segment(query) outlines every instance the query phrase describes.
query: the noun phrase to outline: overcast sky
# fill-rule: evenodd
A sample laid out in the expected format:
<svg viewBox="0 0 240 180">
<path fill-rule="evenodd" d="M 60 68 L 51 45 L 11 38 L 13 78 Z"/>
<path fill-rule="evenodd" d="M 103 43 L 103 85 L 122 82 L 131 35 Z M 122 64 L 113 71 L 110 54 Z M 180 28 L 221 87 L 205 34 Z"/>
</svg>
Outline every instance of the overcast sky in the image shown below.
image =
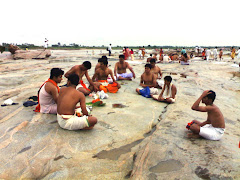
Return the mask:
<svg viewBox="0 0 240 180">
<path fill-rule="evenodd" d="M 64 0 L 3 0 L 1 3 L 1 13 L 0 44 L 4 42 L 9 43 L 32 43 L 38 45 L 43 45 L 45 37 L 49 40 L 50 45 L 59 43 L 64 44 L 76 43 L 82 45 L 108 46 L 110 42 L 114 46 L 120 45 L 125 46 L 139 45 L 143 46 L 152 45 L 192 46 L 199 45 L 222 46 L 223 45 L 240 46 L 240 38 L 239 15 L 240 0 L 234 0 L 223 1 L 215 0 L 163 0 L 147 0 L 143 1 L 139 0 Z"/>
</svg>

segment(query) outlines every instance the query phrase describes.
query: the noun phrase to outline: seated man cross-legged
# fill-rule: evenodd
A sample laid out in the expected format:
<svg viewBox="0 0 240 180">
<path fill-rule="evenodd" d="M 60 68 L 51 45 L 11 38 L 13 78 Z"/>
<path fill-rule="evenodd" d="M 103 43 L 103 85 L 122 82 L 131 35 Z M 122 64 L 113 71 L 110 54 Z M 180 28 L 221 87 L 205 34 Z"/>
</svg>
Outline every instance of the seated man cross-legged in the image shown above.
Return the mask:
<svg viewBox="0 0 240 180">
<path fill-rule="evenodd" d="M 177 89 L 175 85 L 171 83 L 172 81 L 172 77 L 170 76 L 165 76 L 164 79 L 164 85 L 161 92 L 159 96 L 158 95 L 154 95 L 151 97 L 155 100 L 162 102 L 170 103 L 174 103 L 176 98 Z"/>
<path fill-rule="evenodd" d="M 38 104 L 36 107 L 35 112 L 47 113 L 52 114 L 57 114 L 57 104 L 59 92 L 60 90 L 57 84 L 61 82 L 62 78 L 62 76 L 64 73 L 64 71 L 59 68 L 52 68 L 50 74 L 50 78 L 45 82 L 43 84 L 40 88 L 38 92 Z"/>
<path fill-rule="evenodd" d="M 149 87 L 150 91 L 150 95 L 158 94 L 158 89 L 154 87 L 156 87 L 156 76 L 151 72 L 151 68 L 152 68 L 150 64 L 146 64 L 145 66 L 145 70 L 143 74 L 141 75 L 140 86 L 142 86 L 142 88 L 137 88 L 136 91 L 139 95 L 143 95 L 142 92 L 143 89 L 144 91 L 144 88 Z"/>
<path fill-rule="evenodd" d="M 88 111 L 87 110 L 85 101 L 85 97 L 83 93 L 76 90 L 76 86 L 78 85 L 79 81 L 79 76 L 75 74 L 72 74 L 68 76 L 67 87 L 65 87 L 61 88 L 58 99 L 57 108 L 57 119 L 59 124 L 61 128 L 69 130 L 88 129 L 92 129 L 93 127 L 97 122 L 97 118 L 88 115 Z M 83 116 L 79 117 L 76 114 L 76 106 L 79 102 Z"/>
<path fill-rule="evenodd" d="M 225 123 L 223 115 L 220 110 L 217 106 L 213 104 L 214 101 L 216 96 L 215 92 L 210 90 L 205 90 L 202 94 L 193 105 L 191 109 L 202 112 L 207 112 L 208 116 L 206 121 L 202 122 L 202 123 L 196 120 L 193 120 L 190 129 L 193 133 L 198 134 L 204 138 L 210 140 L 220 140 L 222 137 L 225 131 Z M 199 106 L 199 105 L 201 101 L 207 106 Z"/>
<path fill-rule="evenodd" d="M 133 76 L 134 79 L 135 78 L 135 74 L 132 68 L 129 64 L 129 63 L 124 61 L 125 57 L 124 55 L 119 55 L 119 63 L 118 61 L 115 65 L 114 72 L 114 74 L 116 78 L 116 80 L 131 80 Z M 128 68 L 131 72 L 132 73 L 126 73 L 126 69 Z"/>
<path fill-rule="evenodd" d="M 108 60 L 106 59 L 100 58 L 99 61 L 100 66 L 95 72 L 92 78 L 92 80 L 99 90 L 103 90 L 106 94 L 108 92 L 112 93 L 116 93 L 120 87 L 121 87 L 119 83 L 117 83 L 113 75 L 112 69 L 108 68 Z M 110 75 L 114 83 L 110 84 L 107 79 L 109 75 Z M 91 87 L 92 86 L 88 87 L 91 88 Z"/>
<path fill-rule="evenodd" d="M 78 86 L 77 85 L 76 89 L 81 92 L 85 95 L 91 94 L 89 93 L 94 90 L 96 91 L 98 90 L 94 83 L 92 81 L 88 74 L 88 70 L 91 69 L 91 63 L 88 61 L 84 61 L 83 64 L 79 65 L 76 65 L 71 68 L 65 75 L 66 78 L 68 78 L 68 76 L 72 74 L 76 74 L 78 75 L 80 80 Z M 87 87 L 84 83 L 82 79 L 84 75 L 85 75 L 89 83 L 92 88 L 93 89 L 87 88 Z"/>
</svg>

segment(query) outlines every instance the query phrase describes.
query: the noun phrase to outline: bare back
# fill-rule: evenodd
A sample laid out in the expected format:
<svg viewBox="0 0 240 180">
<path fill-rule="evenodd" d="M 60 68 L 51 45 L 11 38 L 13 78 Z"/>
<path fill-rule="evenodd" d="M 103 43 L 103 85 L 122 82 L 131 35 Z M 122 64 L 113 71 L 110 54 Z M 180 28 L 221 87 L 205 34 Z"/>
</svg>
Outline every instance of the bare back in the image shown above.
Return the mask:
<svg viewBox="0 0 240 180">
<path fill-rule="evenodd" d="M 67 77 L 71 74 L 77 74 L 79 76 L 79 80 L 82 80 L 82 78 L 86 72 L 87 70 L 86 71 L 82 71 L 80 67 L 82 65 L 76 65 L 72 67 L 65 75 L 65 77 Z"/>
<path fill-rule="evenodd" d="M 208 111 L 208 116 L 207 121 L 209 121 L 212 125 L 213 127 L 220 128 L 225 128 L 225 123 L 223 115 L 219 108 L 215 105 L 213 104 L 210 111 Z"/>
<path fill-rule="evenodd" d="M 65 88 L 61 88 L 58 99 L 57 108 L 57 110 L 58 114 L 63 115 L 71 115 L 75 114 L 75 110 L 77 103 L 81 102 L 80 103 L 80 105 L 82 109 L 84 115 L 84 111 L 86 110 L 85 97 L 82 93 L 78 91 L 73 87 L 67 87 Z"/>
</svg>

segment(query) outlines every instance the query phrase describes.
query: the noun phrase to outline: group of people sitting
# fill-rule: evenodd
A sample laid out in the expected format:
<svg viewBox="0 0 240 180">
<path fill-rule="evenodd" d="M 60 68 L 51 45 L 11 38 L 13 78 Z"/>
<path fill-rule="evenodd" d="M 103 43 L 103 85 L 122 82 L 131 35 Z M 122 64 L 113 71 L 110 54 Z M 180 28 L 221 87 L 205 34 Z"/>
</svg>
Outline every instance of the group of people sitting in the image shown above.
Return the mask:
<svg viewBox="0 0 240 180">
<path fill-rule="evenodd" d="M 64 75 L 64 71 L 59 68 L 53 68 L 50 73 L 50 77 L 40 88 L 38 92 L 38 101 L 39 103 L 35 110 L 36 112 L 56 114 L 59 125 L 64 129 L 70 130 L 85 129 L 92 129 L 97 122 L 97 118 L 90 115 L 86 106 L 85 97 L 87 95 L 94 91 L 101 91 L 113 93 L 116 93 L 121 87 L 117 81 L 122 80 L 130 80 L 135 77 L 135 73 L 133 69 L 125 59 L 124 55 L 119 55 L 119 62 L 115 63 L 114 74 L 108 66 L 108 61 L 106 56 L 104 56 L 98 60 L 98 64 L 96 65 L 94 74 L 92 78 L 89 77 L 88 70 L 91 69 L 91 63 L 88 61 L 83 62 L 83 64 L 74 66 Z M 143 95 L 144 90 L 148 88 L 150 97 L 157 101 L 168 103 L 174 103 L 176 100 L 177 88 L 172 82 L 172 76 L 164 76 L 164 83 L 161 79 L 162 75 L 161 69 L 156 64 L 156 59 L 151 59 L 149 64 L 145 64 L 145 72 L 141 75 L 140 84 L 141 88 L 136 89 L 136 93 Z M 199 111 L 208 112 L 209 116 L 208 120 L 202 124 L 196 121 L 192 124 L 190 129 L 195 133 L 201 134 L 201 129 L 210 123 L 214 132 L 216 128 L 222 128 L 220 132 L 223 134 L 225 126 L 221 123 L 212 123 L 218 121 L 223 118 L 220 111 L 217 107 L 212 105 L 214 98 L 211 102 L 209 101 L 203 102 L 207 105 L 206 108 L 199 107 L 200 100 L 205 100 L 211 93 L 207 92 L 206 96 L 201 96 L 201 99 L 194 104 L 193 109 Z M 63 75 L 67 78 L 67 84 L 60 89 L 57 84 L 62 81 Z M 84 75 L 89 83 L 88 88 L 82 80 Z M 210 135 L 214 133 L 209 130 L 204 133 Z M 160 94 L 158 94 L 158 89 L 162 89 Z M 126 73 L 128 68 L 131 73 Z M 218 118 L 214 117 L 217 113 Z M 80 112 L 80 116 L 77 112 Z M 212 106 L 214 107 L 207 107 Z"/>
</svg>

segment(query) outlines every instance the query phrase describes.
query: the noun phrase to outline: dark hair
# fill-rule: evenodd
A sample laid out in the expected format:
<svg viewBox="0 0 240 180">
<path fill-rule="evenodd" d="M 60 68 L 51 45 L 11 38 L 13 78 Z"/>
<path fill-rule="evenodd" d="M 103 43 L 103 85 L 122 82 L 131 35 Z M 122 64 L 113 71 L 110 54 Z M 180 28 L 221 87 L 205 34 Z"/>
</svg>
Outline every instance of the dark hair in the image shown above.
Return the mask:
<svg viewBox="0 0 240 180">
<path fill-rule="evenodd" d="M 172 77 L 170 76 L 165 76 L 164 79 L 165 80 L 169 82 L 173 81 L 172 80 Z"/>
<path fill-rule="evenodd" d="M 133 49 L 130 50 L 133 51 Z"/>
<path fill-rule="evenodd" d="M 102 56 L 102 59 L 108 59 L 107 56 Z"/>
<path fill-rule="evenodd" d="M 53 79 L 53 77 L 57 77 L 64 74 L 64 71 L 62 69 L 58 68 L 52 68 L 50 74 L 50 79 Z"/>
<path fill-rule="evenodd" d="M 107 66 L 108 64 L 108 60 L 106 59 L 101 58 L 103 59 L 99 62 L 101 62 L 105 65 Z"/>
<path fill-rule="evenodd" d="M 119 54 L 119 58 L 121 58 L 125 59 L 125 56 L 121 54 L 120 56 Z"/>
<path fill-rule="evenodd" d="M 84 61 L 83 64 L 85 68 L 90 69 L 91 69 L 91 62 L 87 61 Z"/>
<path fill-rule="evenodd" d="M 69 74 L 68 81 L 72 82 L 70 83 L 77 86 L 79 83 L 79 76 L 76 74 L 71 74 L 70 76 Z"/>
<path fill-rule="evenodd" d="M 184 53 L 183 55 L 186 59 L 187 57 L 187 53 Z"/>
<path fill-rule="evenodd" d="M 206 96 L 207 98 L 212 100 L 212 102 L 214 102 L 216 95 L 216 93 L 214 91 L 210 90 L 209 92 L 211 93 Z"/>
<path fill-rule="evenodd" d="M 152 54 L 149 55 L 152 56 Z"/>
<path fill-rule="evenodd" d="M 154 58 L 153 57 L 150 61 L 151 64 L 153 62 L 156 63 L 156 59 Z"/>
<path fill-rule="evenodd" d="M 102 58 L 99 58 L 98 61 L 98 63 L 102 62 Z"/>
<path fill-rule="evenodd" d="M 151 64 L 146 64 L 145 67 L 146 69 L 146 67 L 151 69 L 152 68 Z"/>
</svg>

